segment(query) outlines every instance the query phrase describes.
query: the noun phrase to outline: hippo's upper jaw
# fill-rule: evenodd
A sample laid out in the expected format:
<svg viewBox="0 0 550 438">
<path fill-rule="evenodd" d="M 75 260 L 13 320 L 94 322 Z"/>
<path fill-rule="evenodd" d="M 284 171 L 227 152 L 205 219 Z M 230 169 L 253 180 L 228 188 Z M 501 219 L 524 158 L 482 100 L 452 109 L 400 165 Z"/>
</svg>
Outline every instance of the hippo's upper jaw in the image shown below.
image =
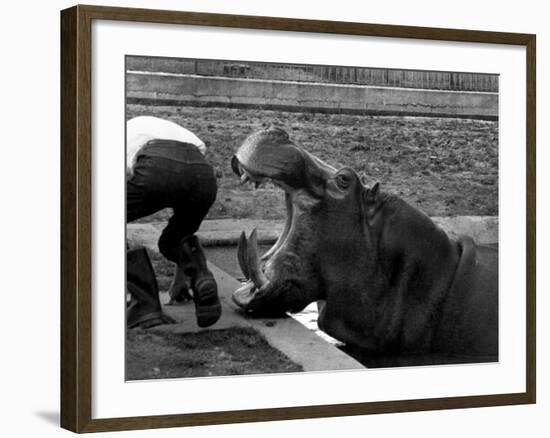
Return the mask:
<svg viewBox="0 0 550 438">
<path fill-rule="evenodd" d="M 333 167 L 295 145 L 290 139 L 286 132 L 277 128 L 272 128 L 254 133 L 245 140 L 232 159 L 231 163 L 233 170 L 241 179 L 243 183 L 250 182 L 258 184 L 265 180 L 271 180 L 288 193 L 297 190 L 306 190 L 312 194 L 320 195 L 325 181 L 337 172 Z"/>
</svg>

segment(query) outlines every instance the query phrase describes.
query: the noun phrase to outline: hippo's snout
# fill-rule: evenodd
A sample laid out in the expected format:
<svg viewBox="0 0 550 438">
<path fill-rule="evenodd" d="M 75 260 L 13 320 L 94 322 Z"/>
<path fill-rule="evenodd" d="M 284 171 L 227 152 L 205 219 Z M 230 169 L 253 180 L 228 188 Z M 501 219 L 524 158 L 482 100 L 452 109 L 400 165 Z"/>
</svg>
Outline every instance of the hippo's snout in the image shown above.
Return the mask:
<svg viewBox="0 0 550 438">
<path fill-rule="evenodd" d="M 284 130 L 272 128 L 254 133 L 246 139 L 231 160 L 231 168 L 243 184 L 250 183 L 257 186 L 266 181 L 270 181 L 285 191 L 287 217 L 284 228 L 275 245 L 260 258 L 258 252 L 256 231 L 252 232 L 248 240 L 243 232 L 239 241 L 238 260 L 247 281 L 233 293 L 233 302 L 248 311 L 278 313 L 298 311 L 314 300 L 319 293 L 311 264 L 301 262 L 312 260 L 316 242 L 314 235 L 315 220 L 310 220 L 312 206 L 322 200 L 327 182 L 335 173 L 335 169 L 295 145 Z"/>
</svg>

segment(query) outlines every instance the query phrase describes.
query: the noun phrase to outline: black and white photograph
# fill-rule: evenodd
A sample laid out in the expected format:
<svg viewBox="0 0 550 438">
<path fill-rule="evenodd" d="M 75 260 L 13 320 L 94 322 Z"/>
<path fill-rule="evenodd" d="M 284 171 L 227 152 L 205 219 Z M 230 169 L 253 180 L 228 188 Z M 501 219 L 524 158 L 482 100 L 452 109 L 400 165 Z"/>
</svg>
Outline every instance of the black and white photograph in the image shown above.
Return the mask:
<svg viewBox="0 0 550 438">
<path fill-rule="evenodd" d="M 2 436 L 48 438 L 95 433 L 102 437 L 265 438 L 371 436 L 378 438 L 536 438 L 547 437 L 550 381 L 540 374 L 550 363 L 548 307 L 550 244 L 548 191 L 550 91 L 544 80 L 550 76 L 550 28 L 544 2 L 464 1 L 446 4 L 432 0 L 380 2 L 335 2 L 187 0 L 117 0 L 85 2 L 8 2 L 2 26 L 3 169 L 2 312 Z"/>
<path fill-rule="evenodd" d="M 486 73 L 284 63 L 127 55 L 125 61 L 126 177 L 126 332 L 125 355 L 127 381 L 217 376 L 453 365 L 499 362 L 499 75 Z"/>
</svg>

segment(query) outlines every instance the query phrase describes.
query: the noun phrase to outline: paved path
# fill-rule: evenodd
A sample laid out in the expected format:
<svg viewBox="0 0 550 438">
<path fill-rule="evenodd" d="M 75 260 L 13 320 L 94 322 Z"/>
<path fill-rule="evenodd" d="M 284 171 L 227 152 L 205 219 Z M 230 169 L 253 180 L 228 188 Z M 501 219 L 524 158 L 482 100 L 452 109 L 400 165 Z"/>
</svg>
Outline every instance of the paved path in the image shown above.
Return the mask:
<svg viewBox="0 0 550 438">
<path fill-rule="evenodd" d="M 239 282 L 217 267 L 210 263 L 210 268 L 215 275 L 219 288 L 220 299 L 222 304 L 222 316 L 216 324 L 207 329 L 200 329 L 195 322 L 194 307 L 192 303 L 173 306 L 164 306 L 164 310 L 180 323 L 157 327 L 175 333 L 184 333 L 215 329 L 223 329 L 233 327 L 251 327 L 260 333 L 267 341 L 271 345 L 286 355 L 290 360 L 301 365 L 305 371 L 311 371 L 361 369 L 365 367 L 333 345 L 322 339 L 299 322 L 290 317 L 272 319 L 268 318 L 254 318 L 241 311 L 231 300 L 231 294 L 240 284 Z M 161 295 L 165 295 L 164 300 L 168 298 L 166 293 Z"/>
</svg>

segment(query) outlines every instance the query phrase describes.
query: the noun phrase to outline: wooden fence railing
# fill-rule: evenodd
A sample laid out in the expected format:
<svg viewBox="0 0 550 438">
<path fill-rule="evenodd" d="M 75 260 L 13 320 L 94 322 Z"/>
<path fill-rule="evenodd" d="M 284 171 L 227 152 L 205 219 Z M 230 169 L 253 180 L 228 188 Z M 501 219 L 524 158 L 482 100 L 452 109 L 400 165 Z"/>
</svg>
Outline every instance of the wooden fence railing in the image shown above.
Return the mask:
<svg viewBox="0 0 550 438">
<path fill-rule="evenodd" d="M 229 77 L 308 82 L 335 83 L 379 86 L 462 91 L 498 92 L 499 76 L 495 74 L 460 72 L 429 71 L 358 67 L 310 65 L 268 63 L 252 62 L 188 59 L 129 56 L 126 63 L 127 70 L 147 71 Z"/>
</svg>

